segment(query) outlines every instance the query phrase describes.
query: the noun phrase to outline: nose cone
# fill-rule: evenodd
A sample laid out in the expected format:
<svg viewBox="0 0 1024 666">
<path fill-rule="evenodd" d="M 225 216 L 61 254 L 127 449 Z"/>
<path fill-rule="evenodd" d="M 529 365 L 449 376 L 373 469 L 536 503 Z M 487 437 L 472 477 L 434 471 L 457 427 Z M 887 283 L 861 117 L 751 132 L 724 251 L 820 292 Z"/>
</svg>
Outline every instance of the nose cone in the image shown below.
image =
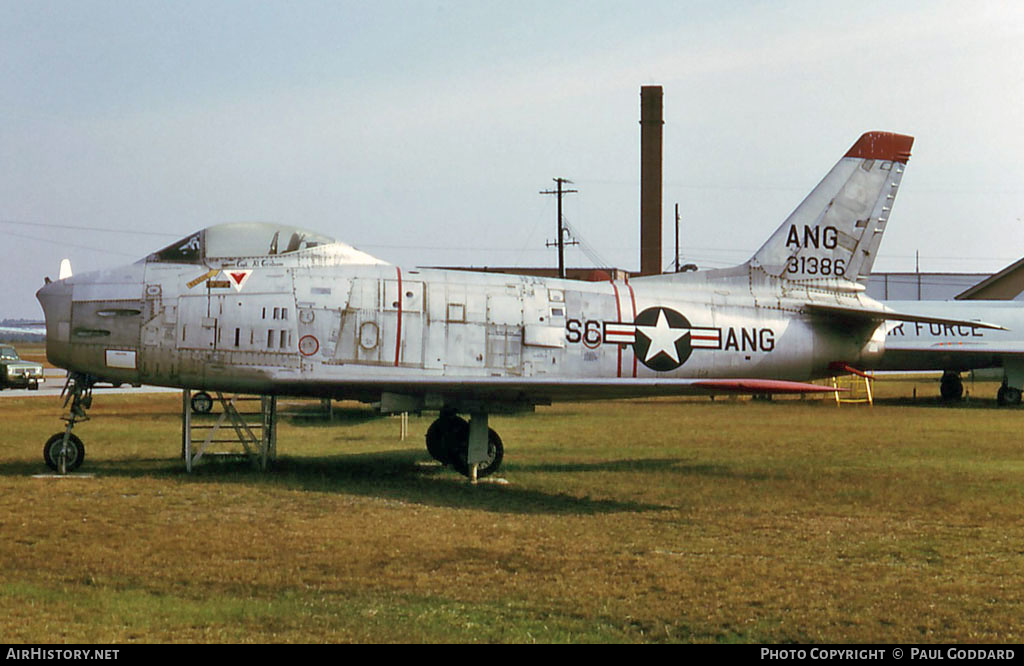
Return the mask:
<svg viewBox="0 0 1024 666">
<path fill-rule="evenodd" d="M 57 367 L 68 368 L 70 363 L 70 334 L 71 308 L 73 287 L 70 278 L 49 283 L 39 290 L 36 295 L 43 309 L 46 325 L 46 334 L 47 338 L 46 347 L 48 360 Z"/>
</svg>

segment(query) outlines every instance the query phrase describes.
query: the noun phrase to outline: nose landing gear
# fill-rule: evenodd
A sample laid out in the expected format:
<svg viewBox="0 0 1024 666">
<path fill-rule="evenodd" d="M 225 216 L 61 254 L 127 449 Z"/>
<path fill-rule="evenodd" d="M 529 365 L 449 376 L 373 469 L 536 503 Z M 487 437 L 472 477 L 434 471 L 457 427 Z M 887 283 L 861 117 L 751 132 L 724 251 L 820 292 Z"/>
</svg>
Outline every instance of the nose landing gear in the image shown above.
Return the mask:
<svg viewBox="0 0 1024 666">
<path fill-rule="evenodd" d="M 50 437 L 44 445 L 43 456 L 48 468 L 61 475 L 77 470 L 85 459 L 85 448 L 81 440 L 71 432 L 77 422 L 89 420 L 86 412 L 92 405 L 92 390 L 95 380 L 90 376 L 73 372 L 69 377 L 63 393 L 65 397 L 64 408 L 70 401 L 71 406 L 68 414 L 61 418 L 67 422 L 66 431 L 56 433 Z"/>
</svg>

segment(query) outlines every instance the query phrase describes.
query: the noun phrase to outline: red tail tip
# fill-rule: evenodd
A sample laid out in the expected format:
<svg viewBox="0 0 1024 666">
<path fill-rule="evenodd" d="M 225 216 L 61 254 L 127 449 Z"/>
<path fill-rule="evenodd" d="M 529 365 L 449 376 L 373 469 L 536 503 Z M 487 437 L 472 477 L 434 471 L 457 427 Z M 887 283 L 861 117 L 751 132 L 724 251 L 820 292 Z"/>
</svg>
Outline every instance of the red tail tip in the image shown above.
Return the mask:
<svg viewBox="0 0 1024 666">
<path fill-rule="evenodd" d="M 845 157 L 894 161 L 904 163 L 908 162 L 914 137 L 887 132 L 874 131 L 863 134 L 847 153 Z"/>
</svg>

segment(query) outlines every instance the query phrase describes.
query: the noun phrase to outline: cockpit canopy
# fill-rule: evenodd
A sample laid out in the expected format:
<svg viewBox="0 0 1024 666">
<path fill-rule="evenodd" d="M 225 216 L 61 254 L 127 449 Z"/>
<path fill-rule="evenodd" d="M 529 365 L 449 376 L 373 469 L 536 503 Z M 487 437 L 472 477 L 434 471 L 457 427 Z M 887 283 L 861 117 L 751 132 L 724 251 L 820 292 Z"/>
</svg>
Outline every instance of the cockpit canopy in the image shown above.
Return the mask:
<svg viewBox="0 0 1024 666">
<path fill-rule="evenodd" d="M 211 259 L 282 255 L 322 245 L 335 244 L 335 239 L 307 230 L 269 223 L 229 223 L 209 227 L 194 233 L 171 244 L 147 257 L 147 261 L 156 262 L 191 263 L 202 264 Z"/>
</svg>

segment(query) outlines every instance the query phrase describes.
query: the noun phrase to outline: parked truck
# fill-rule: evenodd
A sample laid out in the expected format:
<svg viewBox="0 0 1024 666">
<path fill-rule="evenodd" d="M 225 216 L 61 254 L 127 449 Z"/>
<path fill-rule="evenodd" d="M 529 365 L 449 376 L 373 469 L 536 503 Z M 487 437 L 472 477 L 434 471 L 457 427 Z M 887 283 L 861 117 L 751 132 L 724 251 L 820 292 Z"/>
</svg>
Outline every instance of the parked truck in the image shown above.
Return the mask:
<svg viewBox="0 0 1024 666">
<path fill-rule="evenodd" d="M 26 388 L 30 390 L 37 390 L 40 382 L 44 381 L 42 364 L 21 359 L 13 346 L 5 344 L 0 344 L 0 389 L 9 388 Z"/>
</svg>

